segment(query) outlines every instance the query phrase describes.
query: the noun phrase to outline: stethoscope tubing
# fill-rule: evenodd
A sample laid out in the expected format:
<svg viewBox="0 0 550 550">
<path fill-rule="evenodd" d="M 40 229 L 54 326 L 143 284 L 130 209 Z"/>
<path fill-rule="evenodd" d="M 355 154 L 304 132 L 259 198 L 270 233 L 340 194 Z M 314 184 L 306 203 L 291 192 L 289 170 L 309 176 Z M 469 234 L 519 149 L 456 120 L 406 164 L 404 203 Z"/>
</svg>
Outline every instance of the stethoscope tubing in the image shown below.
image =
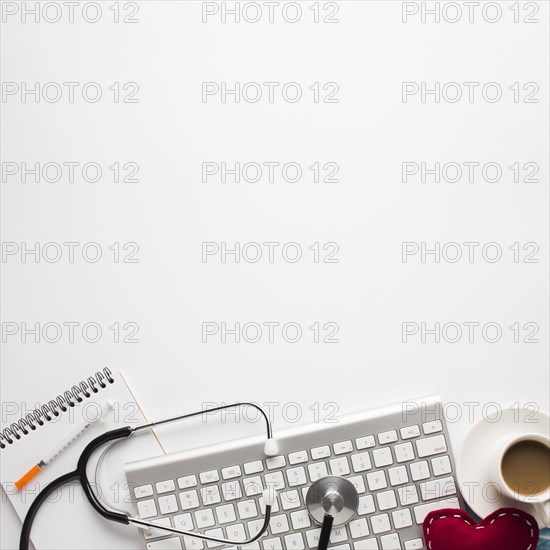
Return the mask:
<svg viewBox="0 0 550 550">
<path fill-rule="evenodd" d="M 80 483 L 90 503 L 97 512 L 107 519 L 113 521 L 125 524 L 129 524 L 129 518 L 124 514 L 111 511 L 102 506 L 93 490 L 86 473 L 87 464 L 91 456 L 96 449 L 108 442 L 130 436 L 132 432 L 131 428 L 127 427 L 106 432 L 93 440 L 86 446 L 79 459 L 77 466 L 75 470 L 59 477 L 46 486 L 37 496 L 32 503 L 25 517 L 22 528 L 19 546 L 20 550 L 28 550 L 30 545 L 30 535 L 32 526 L 37 513 L 40 507 L 53 492 L 66 485 L 76 481 Z"/>
<path fill-rule="evenodd" d="M 248 402 L 221 406 L 203 411 L 172 417 L 158 421 L 145 423 L 132 428 L 128 426 L 109 431 L 92 440 L 85 448 L 80 456 L 75 470 L 57 478 L 45 487 L 37 496 L 31 505 L 23 523 L 19 546 L 20 550 L 29 550 L 31 528 L 39 508 L 53 492 L 66 485 L 75 481 L 80 483 L 88 500 L 96 512 L 108 520 L 127 525 L 134 524 L 143 528 L 155 528 L 174 534 L 194 537 L 205 541 L 238 546 L 251 544 L 260 538 L 268 529 L 271 516 L 272 505 L 266 502 L 263 527 L 252 537 L 244 541 L 238 541 L 213 537 L 192 531 L 185 531 L 151 522 L 109 509 L 101 503 L 87 475 L 87 467 L 93 453 L 102 446 L 113 441 L 129 437 L 134 433 L 169 423 L 223 410 L 234 407 L 250 406 L 256 408 L 261 414 L 265 421 L 268 441 L 272 439 L 272 430 L 270 421 L 265 413 L 259 406 Z"/>
<path fill-rule="evenodd" d="M 321 532 L 319 536 L 319 540 L 317 550 L 327 550 L 330 539 L 330 536 L 334 520 L 333 516 L 326 513 L 322 525 Z"/>
</svg>

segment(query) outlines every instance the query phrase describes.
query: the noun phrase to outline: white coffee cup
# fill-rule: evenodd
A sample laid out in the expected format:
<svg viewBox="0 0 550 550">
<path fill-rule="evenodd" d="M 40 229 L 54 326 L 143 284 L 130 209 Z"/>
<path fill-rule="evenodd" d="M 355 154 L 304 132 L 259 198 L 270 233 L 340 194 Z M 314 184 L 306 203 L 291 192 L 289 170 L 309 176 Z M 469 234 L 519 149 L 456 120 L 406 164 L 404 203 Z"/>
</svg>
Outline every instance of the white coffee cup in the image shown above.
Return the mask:
<svg viewBox="0 0 550 550">
<path fill-rule="evenodd" d="M 541 527 L 545 527 L 550 525 L 550 486 L 539 490 L 533 487 L 533 491 L 525 492 L 519 492 L 519 488 L 515 488 L 509 485 L 505 479 L 503 473 L 503 459 L 510 448 L 521 442 L 528 441 L 532 441 L 541 443 L 550 449 L 550 437 L 544 435 L 539 433 L 527 433 L 527 434 L 507 436 L 502 438 L 497 441 L 490 463 L 490 479 L 498 485 L 503 495 L 511 499 L 524 503 L 533 505 L 536 511 L 536 515 L 542 524 Z"/>
</svg>

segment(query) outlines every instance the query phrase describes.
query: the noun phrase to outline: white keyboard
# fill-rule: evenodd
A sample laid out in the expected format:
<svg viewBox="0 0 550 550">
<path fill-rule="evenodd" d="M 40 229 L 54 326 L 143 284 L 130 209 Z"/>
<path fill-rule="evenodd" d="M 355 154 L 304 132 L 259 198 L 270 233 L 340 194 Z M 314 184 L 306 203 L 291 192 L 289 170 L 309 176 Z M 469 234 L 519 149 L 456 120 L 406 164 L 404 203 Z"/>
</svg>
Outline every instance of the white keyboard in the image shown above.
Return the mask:
<svg viewBox="0 0 550 550">
<path fill-rule="evenodd" d="M 249 550 L 298 550 L 317 547 L 321 527 L 310 518 L 305 505 L 305 496 L 311 483 L 327 475 L 343 476 L 354 484 L 359 494 L 359 508 L 355 517 L 346 525 L 332 528 L 330 547 L 336 550 L 416 550 L 425 548 L 422 536 L 422 521 L 430 511 L 445 508 L 458 508 L 462 505 L 455 479 L 455 464 L 439 397 L 432 397 L 371 410 L 338 419 L 336 423 L 321 423 L 289 429 L 275 434 L 280 455 L 266 459 L 263 454 L 264 437 L 246 439 L 126 464 L 126 477 L 134 492 L 136 512 L 142 518 L 184 530 L 192 530 L 216 537 L 244 540 L 256 534 L 263 524 L 263 504 L 261 496 L 264 487 L 275 487 L 277 495 L 268 532 L 258 541 L 242 548 Z M 175 536 L 157 529 L 144 530 L 145 547 L 150 550 L 222 548 L 214 543 L 207 543 L 195 538 Z"/>
</svg>

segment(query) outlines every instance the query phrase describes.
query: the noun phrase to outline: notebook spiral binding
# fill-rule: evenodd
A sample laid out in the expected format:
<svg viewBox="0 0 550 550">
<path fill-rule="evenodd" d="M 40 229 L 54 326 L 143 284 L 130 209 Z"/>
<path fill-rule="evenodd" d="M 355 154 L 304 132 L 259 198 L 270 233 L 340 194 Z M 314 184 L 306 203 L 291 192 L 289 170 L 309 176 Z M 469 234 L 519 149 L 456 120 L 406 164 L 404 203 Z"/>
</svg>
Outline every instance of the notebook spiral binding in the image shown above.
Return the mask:
<svg viewBox="0 0 550 550">
<path fill-rule="evenodd" d="M 52 421 L 52 417 L 57 417 L 66 412 L 69 407 L 73 407 L 78 404 L 89 398 L 94 394 L 107 387 L 106 381 L 110 384 L 114 383 L 110 368 L 104 368 L 102 372 L 98 372 L 93 376 L 88 377 L 87 381 L 82 381 L 52 400 L 29 413 L 16 422 L 12 423 L 10 427 L 0 431 L 0 449 L 4 449 L 8 445 L 14 444 L 19 439 L 37 429 L 38 426 L 43 426 L 47 422 Z"/>
</svg>

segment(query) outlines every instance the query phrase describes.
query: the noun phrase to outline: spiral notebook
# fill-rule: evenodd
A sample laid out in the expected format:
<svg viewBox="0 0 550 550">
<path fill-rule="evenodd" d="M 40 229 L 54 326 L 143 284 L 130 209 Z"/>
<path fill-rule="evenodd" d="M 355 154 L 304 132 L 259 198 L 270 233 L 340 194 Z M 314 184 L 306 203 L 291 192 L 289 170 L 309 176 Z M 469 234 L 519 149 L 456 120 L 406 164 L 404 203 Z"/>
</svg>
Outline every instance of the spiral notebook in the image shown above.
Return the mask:
<svg viewBox="0 0 550 550">
<path fill-rule="evenodd" d="M 122 375 L 104 369 L 34 410 L 0 430 L 0 478 L 4 491 L 22 521 L 36 494 L 46 485 L 59 476 L 73 470 L 83 449 L 93 438 L 110 429 L 143 422 L 145 417 Z M 107 521 L 98 515 L 85 500 L 79 484 L 63 487 L 61 494 L 54 494 L 51 500 L 41 508 L 34 523 L 31 535 L 32 541 L 37 550 L 96 550 L 100 549 L 117 550 L 140 548 L 142 541 L 136 529 Z M 101 420 L 90 426 L 21 490 L 15 488 L 15 483 L 46 454 L 107 402 L 111 406 Z M 160 443 L 152 432 L 144 432 L 132 449 L 142 457 L 156 456 L 164 452 Z M 114 474 L 114 479 L 108 478 L 106 485 L 107 489 L 118 487 L 127 492 L 123 475 L 119 478 Z M 115 446 L 112 453 L 118 452 Z"/>
</svg>

